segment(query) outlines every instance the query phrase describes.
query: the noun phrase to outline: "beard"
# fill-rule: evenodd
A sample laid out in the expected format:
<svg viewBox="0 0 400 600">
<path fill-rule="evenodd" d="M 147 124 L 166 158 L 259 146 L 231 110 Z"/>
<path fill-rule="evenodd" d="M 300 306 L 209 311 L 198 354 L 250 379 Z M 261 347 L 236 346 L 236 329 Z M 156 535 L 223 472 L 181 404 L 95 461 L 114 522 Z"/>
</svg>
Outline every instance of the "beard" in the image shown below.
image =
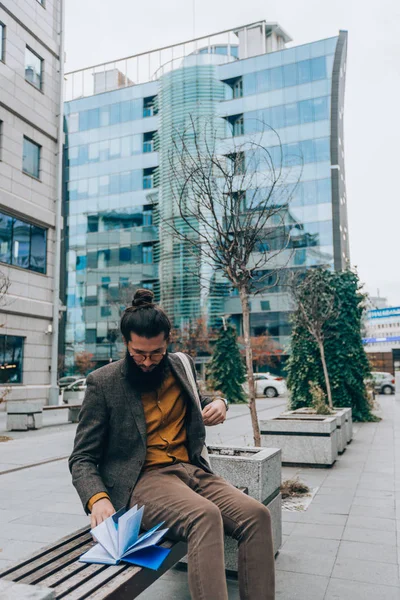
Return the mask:
<svg viewBox="0 0 400 600">
<path fill-rule="evenodd" d="M 126 351 L 126 362 L 128 367 L 127 376 L 129 382 L 138 392 L 151 392 L 156 390 L 161 387 L 162 384 L 165 380 L 169 372 L 168 357 L 168 353 L 166 353 L 162 360 L 150 371 L 147 372 L 142 370 L 139 365 L 136 364 L 134 360 L 130 355 L 128 351 Z"/>
</svg>

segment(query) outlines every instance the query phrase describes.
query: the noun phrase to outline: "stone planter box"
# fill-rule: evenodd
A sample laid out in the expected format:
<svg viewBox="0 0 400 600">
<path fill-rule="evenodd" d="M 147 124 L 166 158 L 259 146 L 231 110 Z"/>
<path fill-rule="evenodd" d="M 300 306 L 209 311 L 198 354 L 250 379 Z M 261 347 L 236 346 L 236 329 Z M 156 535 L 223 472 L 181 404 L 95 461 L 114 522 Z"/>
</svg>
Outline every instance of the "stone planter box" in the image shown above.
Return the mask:
<svg viewBox="0 0 400 600">
<path fill-rule="evenodd" d="M 249 496 L 253 497 L 269 508 L 271 514 L 273 535 L 274 552 L 277 554 L 282 544 L 282 524 L 280 487 L 281 483 L 281 450 L 276 448 L 239 447 L 217 446 L 208 446 L 210 461 L 213 471 L 237 487 L 247 487 Z M 227 571 L 237 572 L 237 542 L 226 535 L 225 542 L 225 563 Z"/>
<path fill-rule="evenodd" d="M 208 448 L 211 465 L 215 473 L 223 477 L 233 485 L 237 487 L 247 487 L 249 496 L 253 497 L 268 507 L 271 513 L 273 536 L 274 551 L 276 555 L 282 544 L 282 524 L 280 487 L 281 483 L 281 453 L 278 447 L 271 448 L 211 446 Z M 225 557 L 226 569 L 230 571 L 237 571 L 237 542 L 227 536 L 225 543 Z"/>
<path fill-rule="evenodd" d="M 336 420 L 337 436 L 338 450 L 338 454 L 343 454 L 346 449 L 347 443 L 347 437 L 346 416 L 345 409 L 334 409 L 334 414 L 331 416 L 335 416 Z M 307 408 L 302 408 L 292 411 L 286 411 L 280 415 L 285 417 L 302 418 L 307 418 L 312 419 L 316 416 L 322 416 L 320 415 L 316 415 L 313 411 L 313 409 Z"/>
<path fill-rule="evenodd" d="M 262 446 L 270 448 L 280 447 L 282 451 L 282 464 L 286 466 L 297 465 L 302 465 L 318 467 L 332 467 L 338 455 L 337 420 L 335 416 L 312 415 L 282 415 L 276 418 L 260 421 Z"/>
<path fill-rule="evenodd" d="M 42 402 L 40 401 L 7 401 L 7 431 L 17 430 L 24 431 L 31 429 L 37 429 L 41 428 L 43 423 Z"/>
<path fill-rule="evenodd" d="M 352 410 L 351 407 L 334 407 L 335 412 L 336 411 L 343 411 L 345 415 L 345 426 L 344 426 L 346 441 L 348 445 L 352 440 L 353 436 L 353 434 Z"/>
</svg>

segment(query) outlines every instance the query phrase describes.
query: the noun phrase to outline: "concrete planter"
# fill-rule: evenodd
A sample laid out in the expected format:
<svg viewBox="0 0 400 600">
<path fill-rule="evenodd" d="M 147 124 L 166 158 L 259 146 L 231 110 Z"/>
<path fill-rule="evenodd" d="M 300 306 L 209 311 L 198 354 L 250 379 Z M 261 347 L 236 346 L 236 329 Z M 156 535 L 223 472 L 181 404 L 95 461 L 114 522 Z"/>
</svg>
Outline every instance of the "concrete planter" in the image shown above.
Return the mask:
<svg viewBox="0 0 400 600">
<path fill-rule="evenodd" d="M 7 431 L 18 430 L 25 431 L 31 429 L 37 429 L 41 428 L 43 423 L 42 402 L 40 401 L 7 401 Z"/>
<path fill-rule="evenodd" d="M 219 446 L 208 446 L 210 461 L 213 471 L 237 487 L 248 487 L 248 495 L 261 502 L 269 508 L 272 520 L 273 540 L 275 555 L 279 550 L 282 544 L 282 524 L 280 487 L 281 483 L 281 451 L 276 448 L 236 447 Z M 237 572 L 237 542 L 226 535 L 225 542 L 225 560 L 226 570 Z"/>
<path fill-rule="evenodd" d="M 334 407 L 335 412 L 336 411 L 343 411 L 345 415 L 345 424 L 344 428 L 345 432 L 345 436 L 347 444 L 348 444 L 352 441 L 353 435 L 352 409 L 349 407 Z"/>
<path fill-rule="evenodd" d="M 262 446 L 270 448 L 280 447 L 282 451 L 282 464 L 287 466 L 294 465 L 303 465 L 319 467 L 329 467 L 333 465 L 338 455 L 337 420 L 335 416 L 310 415 L 282 415 L 278 417 L 260 422 Z"/>
<path fill-rule="evenodd" d="M 346 422 L 346 409 L 336 408 L 333 415 L 336 419 L 337 436 L 338 450 L 338 454 L 343 454 L 346 449 L 347 443 L 347 438 L 348 434 Z M 316 415 L 312 408 L 301 408 L 293 411 L 288 411 L 284 412 L 281 416 L 297 418 L 307 418 L 312 419 L 316 416 L 322 416 L 320 415 Z"/>
<path fill-rule="evenodd" d="M 249 496 L 253 497 L 269 508 L 271 515 L 272 521 L 274 552 L 278 552 L 282 544 L 282 524 L 280 487 L 281 483 L 281 453 L 278 447 L 271 448 L 211 446 L 208 448 L 211 465 L 215 473 L 223 477 L 233 485 L 240 487 L 247 487 Z M 237 571 L 237 542 L 231 538 L 226 537 L 225 546 L 225 556 L 226 570 Z"/>
</svg>

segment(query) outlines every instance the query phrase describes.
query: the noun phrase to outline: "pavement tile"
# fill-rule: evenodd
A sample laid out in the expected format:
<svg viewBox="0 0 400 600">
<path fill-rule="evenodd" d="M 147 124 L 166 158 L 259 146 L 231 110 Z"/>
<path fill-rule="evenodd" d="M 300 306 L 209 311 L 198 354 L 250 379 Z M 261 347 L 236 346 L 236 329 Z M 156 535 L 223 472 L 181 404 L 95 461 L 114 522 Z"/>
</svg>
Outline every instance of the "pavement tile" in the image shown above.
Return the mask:
<svg viewBox="0 0 400 600">
<path fill-rule="evenodd" d="M 14 561 L 24 557 L 32 554 L 41 548 L 44 544 L 35 541 L 31 541 L 9 540 L 5 545 L 1 547 L 1 558 Z"/>
<path fill-rule="evenodd" d="M 391 587 L 384 585 L 374 585 L 357 582 L 353 582 L 340 579 L 336 579 L 332 578 L 329 583 L 327 591 L 324 600 L 399 600 L 399 588 L 395 587 Z"/>
<path fill-rule="evenodd" d="M 6 568 L 12 564 L 14 562 L 11 560 L 0 559 L 0 571 Z"/>
<path fill-rule="evenodd" d="M 395 509 L 395 500 L 389 497 L 385 498 L 377 498 L 369 497 L 355 496 L 352 505 L 376 507 L 379 508 L 388 508 Z"/>
<path fill-rule="evenodd" d="M 54 542 L 70 533 L 74 530 L 70 525 L 65 526 L 59 525 L 58 526 L 46 527 L 38 525 L 34 522 L 31 524 L 19 524 L 12 522 L 2 525 L 1 530 L 1 535 L 11 540 L 24 541 L 31 541 L 40 542 L 44 544 L 48 544 Z"/>
<path fill-rule="evenodd" d="M 25 509 L 19 508 L 21 509 L 0 509 L 0 526 L 11 521 L 22 517 L 31 512 L 29 505 Z M 2 492 L 3 494 L 3 489 Z"/>
<path fill-rule="evenodd" d="M 71 515 L 62 513 L 40 512 L 36 512 L 33 518 L 32 515 L 27 515 L 14 521 L 17 524 L 31 524 L 33 519 L 35 524 L 45 527 L 67 526 L 71 528 L 71 532 L 75 529 L 81 528 L 89 524 L 89 520 L 87 516 Z"/>
<path fill-rule="evenodd" d="M 361 542 L 347 541 L 341 541 L 340 544 L 337 558 L 338 560 L 357 559 L 367 561 L 373 561 L 385 563 L 397 564 L 397 547 L 383 544 L 377 544 Z"/>
<path fill-rule="evenodd" d="M 347 521 L 347 515 L 335 514 L 327 513 L 323 511 L 318 512 L 314 511 L 310 512 L 308 510 L 304 512 L 303 518 L 301 520 L 302 524 L 303 523 L 326 525 L 334 525 L 345 526 Z"/>
<path fill-rule="evenodd" d="M 276 600 L 324 600 L 325 594 L 329 580 L 329 578 L 312 574 L 313 575 L 293 572 L 277 570 L 276 575 Z"/>
<path fill-rule="evenodd" d="M 294 572 L 324 576 L 330 576 L 335 562 L 336 554 L 315 554 L 309 551 L 306 553 L 300 553 L 297 551 L 291 551 L 286 548 L 288 548 L 289 540 L 276 559 L 276 568 L 282 571 Z"/>
<path fill-rule="evenodd" d="M 291 536 L 301 536 L 305 538 L 309 537 L 313 537 L 326 539 L 333 540 L 340 540 L 342 536 L 344 530 L 344 526 L 337 525 L 317 524 L 307 524 L 299 523 L 295 525 Z"/>
<path fill-rule="evenodd" d="M 399 570 L 397 565 L 386 563 L 345 558 L 347 559 L 337 559 L 332 573 L 332 577 L 354 581 L 358 581 L 368 583 L 375 583 L 380 584 L 383 580 L 386 585 L 399 586 Z"/>
<path fill-rule="evenodd" d="M 365 517 L 390 519 L 394 520 L 396 517 L 396 512 L 394 508 L 386 507 L 385 508 L 373 506 L 369 506 L 359 505 L 353 504 L 350 510 L 349 516 L 361 517 L 361 516 Z"/>
<path fill-rule="evenodd" d="M 362 516 L 349 516 L 347 522 L 347 527 L 352 528 L 363 528 L 372 529 L 380 531 L 389 531 L 389 532 L 394 530 L 394 523 L 392 519 L 386 518 L 380 518 L 369 516 L 368 517 Z"/>
<path fill-rule="evenodd" d="M 342 538 L 344 540 L 351 541 L 355 541 L 364 543 L 368 543 L 381 544 L 395 546 L 396 544 L 396 531 L 382 531 L 371 529 L 363 528 L 345 527 Z"/>
<path fill-rule="evenodd" d="M 305 554 L 309 552 L 313 554 L 319 554 L 336 556 L 339 548 L 340 542 L 339 540 L 335 540 L 322 538 L 313 537 L 301 538 L 303 537 L 290 536 L 290 537 L 286 545 L 286 550 L 300 554 Z"/>
</svg>

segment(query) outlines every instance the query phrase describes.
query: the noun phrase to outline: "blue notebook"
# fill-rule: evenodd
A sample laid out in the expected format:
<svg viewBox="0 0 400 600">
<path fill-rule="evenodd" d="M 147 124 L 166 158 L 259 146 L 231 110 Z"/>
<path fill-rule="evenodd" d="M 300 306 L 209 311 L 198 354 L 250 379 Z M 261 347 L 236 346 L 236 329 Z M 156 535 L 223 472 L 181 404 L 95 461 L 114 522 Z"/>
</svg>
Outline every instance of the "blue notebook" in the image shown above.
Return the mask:
<svg viewBox="0 0 400 600">
<path fill-rule="evenodd" d="M 91 530 L 91 534 L 98 543 L 80 557 L 79 561 L 89 563 L 96 563 L 112 565 L 118 564 L 122 561 L 139 566 L 157 570 L 171 550 L 156 545 L 169 529 L 160 529 L 162 522 L 150 530 L 139 536 L 140 528 L 144 510 L 144 506 L 139 509 L 135 506 L 127 511 L 122 509 Z"/>
</svg>

